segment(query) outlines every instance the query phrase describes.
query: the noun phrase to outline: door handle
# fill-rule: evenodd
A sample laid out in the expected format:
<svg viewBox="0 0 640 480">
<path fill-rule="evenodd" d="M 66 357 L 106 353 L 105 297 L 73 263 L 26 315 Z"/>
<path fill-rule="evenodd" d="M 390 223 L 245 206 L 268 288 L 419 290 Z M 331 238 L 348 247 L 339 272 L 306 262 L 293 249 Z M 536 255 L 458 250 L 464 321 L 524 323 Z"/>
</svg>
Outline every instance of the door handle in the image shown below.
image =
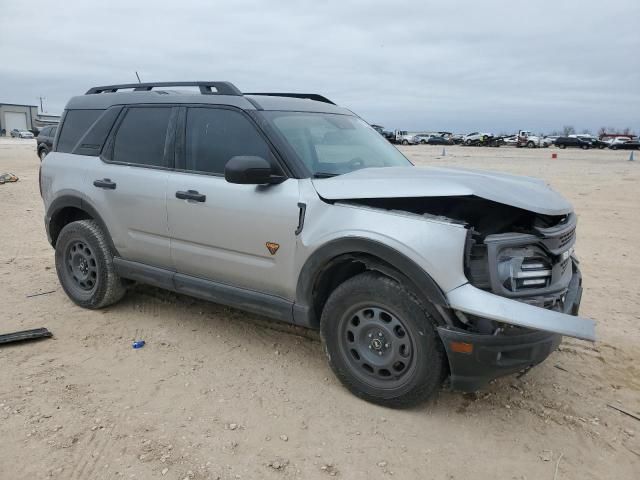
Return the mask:
<svg viewBox="0 0 640 480">
<path fill-rule="evenodd" d="M 116 183 L 111 181 L 109 178 L 105 178 L 101 180 L 95 180 L 93 183 L 94 186 L 99 188 L 116 190 Z"/>
<path fill-rule="evenodd" d="M 189 190 L 187 191 L 177 191 L 175 194 L 176 198 L 180 199 L 191 200 L 198 202 L 206 202 L 206 195 L 202 194 L 197 191 L 193 190 Z"/>
</svg>

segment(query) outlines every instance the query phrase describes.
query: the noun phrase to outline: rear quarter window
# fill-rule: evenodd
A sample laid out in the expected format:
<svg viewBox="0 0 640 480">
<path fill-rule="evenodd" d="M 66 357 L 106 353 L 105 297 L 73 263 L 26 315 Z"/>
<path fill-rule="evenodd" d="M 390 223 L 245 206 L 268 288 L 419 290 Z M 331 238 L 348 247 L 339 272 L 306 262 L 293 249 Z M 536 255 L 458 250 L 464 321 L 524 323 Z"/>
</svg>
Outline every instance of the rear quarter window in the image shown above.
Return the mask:
<svg viewBox="0 0 640 480">
<path fill-rule="evenodd" d="M 66 153 L 70 153 L 81 138 L 88 130 L 90 126 L 94 123 L 104 110 L 68 110 L 65 115 L 58 141 L 56 151 Z"/>
</svg>

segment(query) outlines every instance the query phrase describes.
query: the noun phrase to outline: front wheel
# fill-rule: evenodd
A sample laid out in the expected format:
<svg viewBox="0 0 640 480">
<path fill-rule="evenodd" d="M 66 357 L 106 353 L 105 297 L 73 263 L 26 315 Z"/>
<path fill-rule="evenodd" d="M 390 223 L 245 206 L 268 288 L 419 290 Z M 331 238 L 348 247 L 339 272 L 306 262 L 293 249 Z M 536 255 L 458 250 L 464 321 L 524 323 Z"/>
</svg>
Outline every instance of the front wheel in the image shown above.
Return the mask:
<svg viewBox="0 0 640 480">
<path fill-rule="evenodd" d="M 581 148 L 584 150 L 590 149 L 589 148 L 589 146 L 585 145 L 584 144 Z"/>
<path fill-rule="evenodd" d="M 321 335 L 325 351 L 332 369 L 341 382 L 355 395 L 368 401 L 390 407 L 407 407 L 423 401 L 435 393 L 441 382 L 445 367 L 443 348 L 434 328 L 433 318 L 427 313 L 413 294 L 403 286 L 390 278 L 368 271 L 347 280 L 332 292 L 323 310 L 321 320 Z"/>
<path fill-rule="evenodd" d="M 566 147 L 566 145 L 565 145 L 561 144 L 563 145 L 559 145 L 557 146 L 561 149 L 565 149 Z"/>
<path fill-rule="evenodd" d="M 39 155 L 40 161 L 43 161 L 47 154 L 48 154 L 47 150 L 43 148 L 43 149 L 40 150 Z"/>
<path fill-rule="evenodd" d="M 84 308 L 96 309 L 108 306 L 120 300 L 124 295 L 126 290 L 120 278 L 115 271 L 113 260 L 113 254 L 107 242 L 106 235 L 94 220 L 81 220 L 67 224 L 61 231 L 56 242 L 55 251 L 55 260 L 57 273 L 61 286 L 72 301 Z"/>
<path fill-rule="evenodd" d="M 529 141 L 527 144 L 527 148 L 533 148 L 535 147 L 535 143 L 533 141 Z"/>
<path fill-rule="evenodd" d="M 408 139 L 407 141 L 406 139 L 402 141 L 402 145 L 407 145 L 409 144 Z"/>
</svg>

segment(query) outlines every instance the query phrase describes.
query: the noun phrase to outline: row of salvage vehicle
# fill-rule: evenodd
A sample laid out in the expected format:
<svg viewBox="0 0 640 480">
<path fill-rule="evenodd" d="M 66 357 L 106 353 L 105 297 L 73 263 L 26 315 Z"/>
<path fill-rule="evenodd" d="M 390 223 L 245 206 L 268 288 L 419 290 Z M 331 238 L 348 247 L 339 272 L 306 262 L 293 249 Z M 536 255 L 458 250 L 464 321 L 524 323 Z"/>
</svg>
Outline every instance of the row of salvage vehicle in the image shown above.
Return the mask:
<svg viewBox="0 0 640 480">
<path fill-rule="evenodd" d="M 561 149 L 568 148 L 580 148 L 585 150 L 595 148 L 601 149 L 608 148 L 613 150 L 622 149 L 630 150 L 635 149 L 640 149 L 640 143 L 635 135 L 606 135 L 599 138 L 589 134 L 574 134 L 566 136 L 550 136 L 536 135 L 527 130 L 520 130 L 517 134 L 508 136 L 479 132 L 472 132 L 468 134 L 455 134 L 443 131 L 424 133 L 409 132 L 404 130 L 386 131 L 381 126 L 371 125 L 389 141 L 394 144 L 411 145 L 427 144 L 434 145 L 492 146 L 490 147 L 511 146 L 521 148 L 546 148 L 554 145 Z"/>
</svg>

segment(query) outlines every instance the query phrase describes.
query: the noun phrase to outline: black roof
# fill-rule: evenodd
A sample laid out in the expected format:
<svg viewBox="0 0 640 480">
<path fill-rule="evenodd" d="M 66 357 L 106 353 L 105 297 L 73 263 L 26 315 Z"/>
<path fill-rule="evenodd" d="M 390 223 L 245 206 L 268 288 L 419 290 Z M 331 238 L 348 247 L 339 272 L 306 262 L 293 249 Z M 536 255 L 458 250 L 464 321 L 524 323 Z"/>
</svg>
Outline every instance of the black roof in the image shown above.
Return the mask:
<svg viewBox="0 0 640 480">
<path fill-rule="evenodd" d="M 294 93 L 248 93 L 244 94 L 230 82 L 214 81 L 202 81 L 198 82 L 167 82 L 111 85 L 94 87 L 88 90 L 85 95 L 73 97 L 67 104 L 66 109 L 105 109 L 114 105 L 143 104 L 213 104 L 234 106 L 246 110 L 267 110 L 300 111 L 346 114 L 353 115 L 349 110 L 339 107 L 325 97 L 318 94 Z M 199 87 L 194 91 L 172 90 L 170 87 L 186 87 Z"/>
</svg>

